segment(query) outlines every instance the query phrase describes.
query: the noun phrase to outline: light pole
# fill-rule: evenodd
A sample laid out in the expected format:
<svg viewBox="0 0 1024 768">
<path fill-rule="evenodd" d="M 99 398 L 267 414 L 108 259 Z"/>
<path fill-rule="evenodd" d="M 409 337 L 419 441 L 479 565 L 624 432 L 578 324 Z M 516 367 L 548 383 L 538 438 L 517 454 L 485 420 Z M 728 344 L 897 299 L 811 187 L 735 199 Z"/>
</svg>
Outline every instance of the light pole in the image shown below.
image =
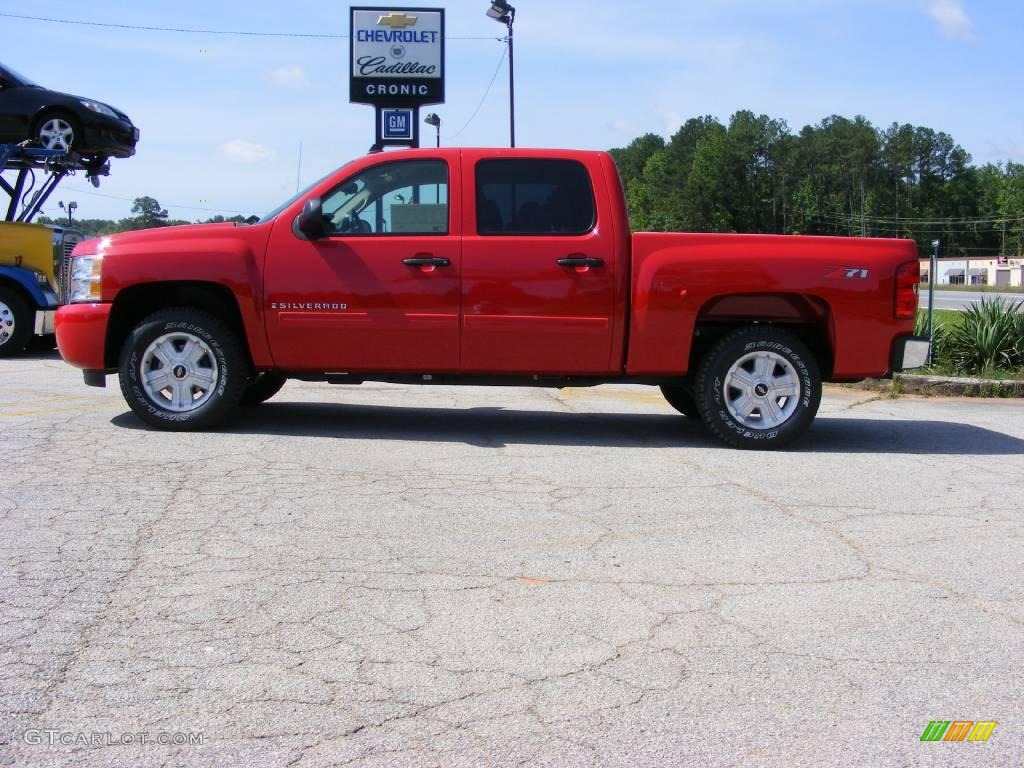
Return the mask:
<svg viewBox="0 0 1024 768">
<path fill-rule="evenodd" d="M 426 124 L 434 126 L 436 129 L 436 144 L 437 148 L 440 148 L 440 138 L 441 118 L 435 113 L 429 113 L 425 116 L 424 120 Z M 440 186 L 438 183 L 435 188 L 435 200 L 436 204 L 440 204 Z"/>
<path fill-rule="evenodd" d="M 507 38 L 509 61 L 509 87 L 510 109 L 510 146 L 515 148 L 515 104 L 514 81 L 514 54 L 513 27 L 516 10 L 504 0 L 492 0 L 491 8 L 487 12 L 487 16 L 506 25 L 508 33 Z"/>
<path fill-rule="evenodd" d="M 435 113 L 428 113 L 424 120 L 426 124 L 436 127 L 436 146 L 440 148 L 440 136 L 441 118 Z"/>
<path fill-rule="evenodd" d="M 68 219 L 68 225 L 72 225 L 73 213 L 78 207 L 77 202 L 73 201 L 69 202 L 66 207 L 64 202 L 60 201 L 58 206 L 62 209 L 66 210 Z"/>
<path fill-rule="evenodd" d="M 940 244 L 940 240 L 932 240 L 933 251 L 930 262 L 929 275 L 929 302 L 927 326 L 930 345 L 929 350 L 928 362 L 929 366 L 932 364 L 934 349 L 934 328 L 933 323 L 935 283 L 937 276 L 937 261 Z"/>
</svg>

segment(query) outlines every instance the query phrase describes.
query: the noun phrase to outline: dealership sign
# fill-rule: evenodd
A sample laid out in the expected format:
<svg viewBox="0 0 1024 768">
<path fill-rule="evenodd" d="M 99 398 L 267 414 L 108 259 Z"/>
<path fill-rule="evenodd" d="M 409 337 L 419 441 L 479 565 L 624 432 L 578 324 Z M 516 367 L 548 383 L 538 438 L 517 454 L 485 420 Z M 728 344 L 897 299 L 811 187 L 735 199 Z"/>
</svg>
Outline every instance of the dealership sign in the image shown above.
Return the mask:
<svg viewBox="0 0 1024 768">
<path fill-rule="evenodd" d="M 444 102 L 444 9 L 352 7 L 351 11 L 350 40 L 350 102 L 381 106 L 410 107 Z"/>
</svg>

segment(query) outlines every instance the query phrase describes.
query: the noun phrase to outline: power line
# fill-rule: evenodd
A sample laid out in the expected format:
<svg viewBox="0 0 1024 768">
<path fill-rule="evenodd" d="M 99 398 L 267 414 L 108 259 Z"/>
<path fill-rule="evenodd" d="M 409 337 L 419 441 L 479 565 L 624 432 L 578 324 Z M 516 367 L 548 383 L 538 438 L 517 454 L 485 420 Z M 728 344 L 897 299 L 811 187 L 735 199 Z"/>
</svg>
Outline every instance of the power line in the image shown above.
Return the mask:
<svg viewBox="0 0 1024 768">
<path fill-rule="evenodd" d="M 452 136 L 452 139 L 456 139 L 468 128 L 480 111 L 488 96 L 495 82 L 507 54 L 507 47 L 503 50 L 497 66 L 487 87 L 480 101 L 470 117 L 460 130 Z"/>
<path fill-rule="evenodd" d="M 829 213 L 821 213 L 820 216 L 846 220 L 859 221 L 863 220 L 871 222 L 910 224 L 933 224 L 937 225 L 954 224 L 993 224 L 1010 223 L 1018 221 L 1024 221 L 1024 214 L 1016 216 L 1006 216 L 1000 215 L 984 217 L 919 218 L 912 217 L 878 216 L 863 216 L 859 214 Z"/>
<path fill-rule="evenodd" d="M 252 214 L 252 210 L 248 211 L 231 209 L 203 207 L 161 203 L 162 207 L 216 213 Z M 91 196 L 134 203 L 137 198 L 130 198 L 118 196 L 95 192 L 70 186 L 69 189 L 73 190 L 76 194 L 83 194 Z"/>
<path fill-rule="evenodd" d="M 348 40 L 350 35 L 323 33 L 297 33 L 239 30 L 200 29 L 122 24 L 58 18 L 33 16 L 5 13 L 0 13 L 0 17 L 3 17 L 40 22 L 142 31 L 199 34 L 244 36 L 257 37 L 314 38 Z M 494 40 L 494 36 L 445 36 L 450 40 Z"/>
</svg>

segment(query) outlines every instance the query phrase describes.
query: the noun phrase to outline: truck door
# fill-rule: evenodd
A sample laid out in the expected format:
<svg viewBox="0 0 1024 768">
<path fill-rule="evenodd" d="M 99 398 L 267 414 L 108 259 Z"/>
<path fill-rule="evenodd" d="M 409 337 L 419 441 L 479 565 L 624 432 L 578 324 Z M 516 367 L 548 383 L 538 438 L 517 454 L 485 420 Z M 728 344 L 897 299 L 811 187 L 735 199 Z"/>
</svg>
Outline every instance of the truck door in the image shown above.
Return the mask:
<svg viewBox="0 0 1024 768">
<path fill-rule="evenodd" d="M 537 374 L 602 374 L 610 371 L 616 263 L 615 238 L 601 231 L 591 174 L 582 161 L 563 159 L 517 157 L 484 158 L 464 165 L 466 230 L 463 242 L 463 298 L 462 371 Z"/>
<path fill-rule="evenodd" d="M 321 197 L 330 236 L 312 242 L 295 233 L 292 221 L 277 221 L 268 246 L 265 279 L 268 341 L 276 364 L 285 370 L 331 372 L 457 372 L 459 365 L 459 324 L 461 241 L 458 223 L 451 215 L 448 193 L 459 189 L 458 167 L 450 169 L 447 160 L 419 158 L 378 163 L 346 179 Z"/>
</svg>

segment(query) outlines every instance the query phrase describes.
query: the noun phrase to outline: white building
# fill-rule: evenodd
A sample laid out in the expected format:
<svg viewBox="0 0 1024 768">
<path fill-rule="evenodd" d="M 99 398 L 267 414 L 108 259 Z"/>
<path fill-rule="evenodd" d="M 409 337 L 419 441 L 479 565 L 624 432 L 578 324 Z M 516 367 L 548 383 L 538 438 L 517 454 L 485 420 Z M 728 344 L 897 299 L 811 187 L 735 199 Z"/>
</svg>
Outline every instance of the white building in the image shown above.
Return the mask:
<svg viewBox="0 0 1024 768">
<path fill-rule="evenodd" d="M 1000 257 L 996 258 L 947 259 L 941 257 L 937 263 L 937 276 L 936 285 L 983 285 L 997 287 L 1024 287 L 1024 258 Z M 930 259 L 921 259 L 921 282 L 927 284 L 930 280 Z"/>
</svg>

